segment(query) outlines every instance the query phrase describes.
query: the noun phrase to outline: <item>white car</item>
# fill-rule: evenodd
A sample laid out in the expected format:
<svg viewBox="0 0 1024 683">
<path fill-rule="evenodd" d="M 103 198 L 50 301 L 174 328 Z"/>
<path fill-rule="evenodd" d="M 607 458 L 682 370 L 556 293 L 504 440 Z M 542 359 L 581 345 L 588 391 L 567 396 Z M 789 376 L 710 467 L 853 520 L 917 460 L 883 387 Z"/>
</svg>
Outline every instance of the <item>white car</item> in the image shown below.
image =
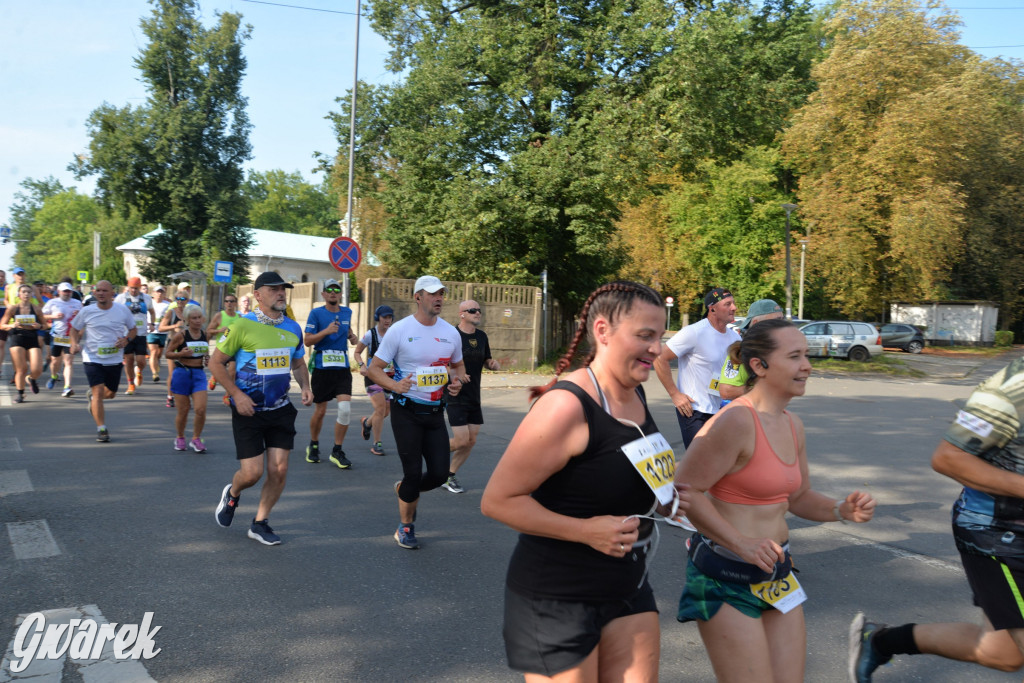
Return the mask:
<svg viewBox="0 0 1024 683">
<path fill-rule="evenodd" d="M 856 361 L 867 361 L 874 355 L 883 353 L 880 333 L 872 324 L 864 322 L 838 321 L 817 321 L 800 327 L 807 339 L 810 356 L 847 358 Z"/>
</svg>

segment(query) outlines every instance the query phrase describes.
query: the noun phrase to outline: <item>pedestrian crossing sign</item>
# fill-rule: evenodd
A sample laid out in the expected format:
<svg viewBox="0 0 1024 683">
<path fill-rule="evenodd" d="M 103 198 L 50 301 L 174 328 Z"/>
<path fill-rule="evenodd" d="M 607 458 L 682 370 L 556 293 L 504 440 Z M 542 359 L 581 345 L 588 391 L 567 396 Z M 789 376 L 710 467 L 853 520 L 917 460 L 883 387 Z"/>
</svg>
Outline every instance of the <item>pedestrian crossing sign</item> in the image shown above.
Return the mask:
<svg viewBox="0 0 1024 683">
<path fill-rule="evenodd" d="M 89 271 L 77 271 L 77 279 L 82 283 L 87 283 L 89 280 Z"/>
</svg>

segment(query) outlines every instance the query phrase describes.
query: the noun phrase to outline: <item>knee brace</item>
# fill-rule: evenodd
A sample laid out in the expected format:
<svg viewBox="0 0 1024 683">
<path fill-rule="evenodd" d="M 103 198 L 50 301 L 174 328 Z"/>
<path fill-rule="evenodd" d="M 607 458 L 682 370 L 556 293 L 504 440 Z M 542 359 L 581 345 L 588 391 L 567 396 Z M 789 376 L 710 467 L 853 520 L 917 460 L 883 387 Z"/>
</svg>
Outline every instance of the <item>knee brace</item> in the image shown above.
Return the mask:
<svg viewBox="0 0 1024 683">
<path fill-rule="evenodd" d="M 351 406 L 349 401 L 339 401 L 337 405 L 337 416 L 336 420 L 338 424 L 346 426 L 349 425 L 351 414 Z"/>
</svg>

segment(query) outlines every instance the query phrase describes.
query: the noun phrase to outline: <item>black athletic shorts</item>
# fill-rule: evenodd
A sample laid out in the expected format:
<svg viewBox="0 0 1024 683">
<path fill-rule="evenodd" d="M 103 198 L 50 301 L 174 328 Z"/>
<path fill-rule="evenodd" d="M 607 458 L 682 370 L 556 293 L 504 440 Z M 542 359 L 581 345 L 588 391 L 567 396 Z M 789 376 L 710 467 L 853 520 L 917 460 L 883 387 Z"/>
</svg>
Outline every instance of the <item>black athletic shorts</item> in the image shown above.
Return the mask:
<svg viewBox="0 0 1024 683">
<path fill-rule="evenodd" d="M 64 354 L 71 355 L 71 348 L 68 346 L 64 346 L 52 344 L 50 350 L 50 357 L 58 357 Z"/>
<path fill-rule="evenodd" d="M 1024 561 L 1005 558 L 997 558 L 961 552 L 961 560 L 973 594 L 974 604 L 981 608 L 995 630 L 1014 629 L 1024 628 L 1024 602 L 1021 597 L 1024 593 Z"/>
<path fill-rule="evenodd" d="M 351 395 L 352 387 L 352 375 L 350 370 L 346 368 L 314 368 L 311 378 L 311 388 L 314 398 L 314 403 L 323 403 L 333 400 L 339 395 Z"/>
<path fill-rule="evenodd" d="M 12 331 L 9 338 L 10 342 L 8 346 L 12 348 L 18 347 L 28 349 L 33 349 L 40 348 L 40 343 L 39 338 L 35 330 L 29 331 Z"/>
<path fill-rule="evenodd" d="M 614 619 L 646 612 L 657 612 L 656 602 L 650 585 L 646 580 L 640 590 L 629 600 L 586 601 L 527 598 L 506 587 L 503 631 L 509 667 L 517 671 L 552 676 L 578 666 L 599 645 L 602 629 Z"/>
<path fill-rule="evenodd" d="M 125 347 L 125 355 L 137 355 L 148 356 L 148 348 L 145 335 L 139 335 L 137 334 L 135 338 L 129 342 Z"/>
<path fill-rule="evenodd" d="M 240 460 L 260 456 L 269 448 L 279 448 L 291 451 L 294 445 L 295 421 L 298 410 L 289 402 L 283 407 L 272 410 L 258 411 L 252 416 L 243 416 L 238 413 L 236 407 L 232 404 L 232 427 L 236 448 L 236 458 Z"/>
<path fill-rule="evenodd" d="M 103 385 L 115 393 L 118 390 L 122 373 L 122 363 L 108 365 L 104 364 L 89 362 L 84 362 L 83 365 L 88 383 L 90 388 L 99 385 Z"/>
<path fill-rule="evenodd" d="M 449 397 L 446 409 L 449 423 L 451 427 L 473 425 L 480 425 L 484 424 L 481 404 L 477 403 L 463 403 L 455 402 Z"/>
</svg>

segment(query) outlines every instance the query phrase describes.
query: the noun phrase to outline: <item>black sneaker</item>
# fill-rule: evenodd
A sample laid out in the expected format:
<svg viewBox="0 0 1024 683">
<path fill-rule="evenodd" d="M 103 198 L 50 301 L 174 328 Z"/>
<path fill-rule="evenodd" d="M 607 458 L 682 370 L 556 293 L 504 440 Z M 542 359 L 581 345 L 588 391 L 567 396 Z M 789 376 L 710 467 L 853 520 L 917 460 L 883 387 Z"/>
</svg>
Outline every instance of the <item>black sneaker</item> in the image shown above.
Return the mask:
<svg viewBox="0 0 1024 683">
<path fill-rule="evenodd" d="M 109 442 L 110 438 L 108 430 L 106 428 L 98 429 L 96 438 L 97 442 Z"/>
<path fill-rule="evenodd" d="M 863 613 L 858 613 L 852 621 L 849 631 L 848 671 L 850 680 L 859 683 L 870 683 L 874 671 L 891 660 L 891 656 L 883 657 L 873 646 L 874 634 L 886 625 L 867 621 Z"/>
<path fill-rule="evenodd" d="M 367 418 L 363 417 L 361 420 L 362 434 L 362 438 L 365 440 L 369 440 L 371 434 L 372 428 L 372 424 L 369 423 Z"/>
<path fill-rule="evenodd" d="M 40 390 L 38 385 L 36 379 L 29 377 L 29 381 L 32 393 L 34 394 L 38 394 Z"/>
<path fill-rule="evenodd" d="M 319 455 L 319 448 L 318 444 L 309 443 L 311 444 L 306 447 L 306 461 L 310 463 L 317 463 L 321 462 Z"/>
<path fill-rule="evenodd" d="M 248 537 L 266 545 L 277 545 L 281 543 L 280 537 L 274 533 L 267 520 L 257 521 L 254 519 L 248 531 Z"/>
<path fill-rule="evenodd" d="M 346 457 L 344 452 L 340 447 L 336 446 L 333 451 L 329 459 L 331 463 L 342 469 L 347 469 L 351 467 L 351 462 Z"/>
<path fill-rule="evenodd" d="M 23 403 L 25 400 L 24 394 L 20 392 L 14 397 L 13 402 L 16 403 Z"/>
<path fill-rule="evenodd" d="M 228 483 L 222 493 L 221 499 L 215 511 L 215 517 L 218 524 L 223 527 L 227 527 L 231 525 L 236 508 L 240 497 L 234 497 L 230 495 L 232 483 Z"/>
</svg>

